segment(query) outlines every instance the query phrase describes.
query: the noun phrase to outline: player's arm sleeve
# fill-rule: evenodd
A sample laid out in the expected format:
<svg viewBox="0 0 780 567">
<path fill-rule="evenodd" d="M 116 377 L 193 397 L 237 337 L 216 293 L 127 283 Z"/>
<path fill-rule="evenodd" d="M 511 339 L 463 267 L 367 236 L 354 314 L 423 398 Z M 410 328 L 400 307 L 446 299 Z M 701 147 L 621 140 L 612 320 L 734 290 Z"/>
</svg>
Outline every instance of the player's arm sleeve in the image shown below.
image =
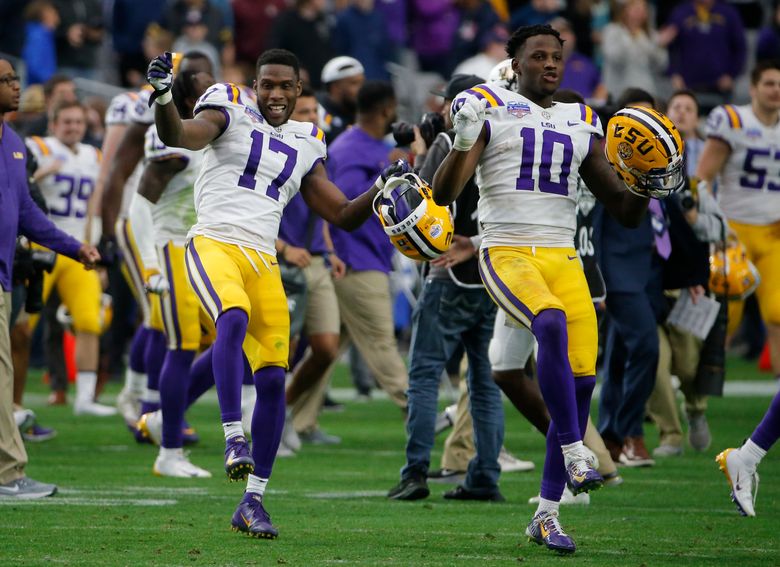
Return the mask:
<svg viewBox="0 0 780 567">
<path fill-rule="evenodd" d="M 731 105 L 726 105 L 717 107 L 711 111 L 707 119 L 705 131 L 708 138 L 713 138 L 721 140 L 725 143 L 732 149 L 734 148 L 734 138 L 735 130 L 740 126 L 740 119 L 736 110 Z"/>
</svg>

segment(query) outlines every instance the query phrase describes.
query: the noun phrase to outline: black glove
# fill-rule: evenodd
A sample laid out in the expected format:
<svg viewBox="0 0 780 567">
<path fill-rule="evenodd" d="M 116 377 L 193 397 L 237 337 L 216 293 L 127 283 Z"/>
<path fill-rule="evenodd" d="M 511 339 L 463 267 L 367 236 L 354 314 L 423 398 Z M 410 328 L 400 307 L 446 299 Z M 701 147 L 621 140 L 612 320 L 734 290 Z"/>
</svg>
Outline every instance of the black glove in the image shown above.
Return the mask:
<svg viewBox="0 0 780 567">
<path fill-rule="evenodd" d="M 402 175 L 413 171 L 409 163 L 400 159 L 385 167 L 380 174 L 380 175 L 376 182 L 377 187 L 381 190 L 384 189 L 385 184 L 389 178 Z"/>
</svg>

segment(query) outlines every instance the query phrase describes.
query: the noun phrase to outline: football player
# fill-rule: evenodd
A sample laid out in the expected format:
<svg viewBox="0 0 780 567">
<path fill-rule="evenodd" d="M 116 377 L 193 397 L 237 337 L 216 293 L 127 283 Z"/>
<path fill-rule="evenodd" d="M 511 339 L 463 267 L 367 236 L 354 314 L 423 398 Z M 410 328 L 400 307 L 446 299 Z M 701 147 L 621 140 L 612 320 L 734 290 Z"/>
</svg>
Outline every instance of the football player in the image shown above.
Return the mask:
<svg viewBox="0 0 780 567">
<path fill-rule="evenodd" d="M 403 161 L 387 167 L 368 191 L 351 202 L 329 181 L 322 162 L 326 155 L 323 131 L 316 126 L 289 120 L 301 89 L 298 58 L 287 50 L 273 49 L 265 52 L 257 59 L 255 87 L 257 105 L 243 98 L 233 84 L 214 84 L 195 105 L 195 118 L 182 121 L 171 102 L 172 67 L 170 52 L 156 58 L 149 66 L 148 78 L 154 89 L 155 124 L 162 143 L 195 151 L 206 149 L 201 173 L 195 183 L 195 203 L 197 222 L 188 235 L 186 262 L 189 279 L 202 305 L 216 323 L 216 339 L 213 349 L 213 367 L 226 442 L 225 467 L 228 477 L 234 480 L 248 477 L 246 492 L 231 520 L 232 529 L 260 538 L 274 538 L 279 535 L 263 505 L 263 497 L 280 441 L 285 415 L 285 370 L 288 362 L 289 314 L 274 248 L 283 207 L 300 190 L 307 204 L 325 220 L 346 229 L 355 229 L 371 215 L 372 199 L 392 174 L 409 169 Z M 245 359 L 253 372 L 257 396 L 251 427 L 252 445 L 251 449 L 241 427 L 241 389 Z"/>
<path fill-rule="evenodd" d="M 57 227 L 84 243 L 89 241 L 86 233 L 87 203 L 94 189 L 100 165 L 101 156 L 100 151 L 81 142 L 86 132 L 86 111 L 78 101 L 62 101 L 53 107 L 51 129 L 54 135 L 44 138 L 30 137 L 27 144 L 40 165 L 33 177 L 38 181 L 53 220 Z M 73 327 L 76 337 L 76 358 L 77 374 L 74 413 L 109 417 L 117 412 L 114 408 L 96 403 L 95 396 L 101 327 L 101 306 L 102 288 L 98 273 L 86 270 L 79 262 L 63 256 L 58 256 L 53 271 L 44 275 L 43 301 L 46 302 L 54 286 L 73 319 Z M 29 323 L 34 327 L 38 319 L 34 316 Z"/>
<path fill-rule="evenodd" d="M 780 149 L 780 62 L 763 60 L 757 64 L 751 74 L 751 104 L 738 106 L 726 105 L 715 108 L 708 118 L 708 137 L 700 158 L 696 175 L 710 184 L 718 179 L 718 201 L 733 231 L 745 248 L 749 259 L 759 271 L 761 280 L 756 293 L 762 317 L 766 324 L 773 370 L 780 379 Z M 748 440 L 738 449 L 727 449 L 718 455 L 717 460 L 732 487 L 732 497 L 742 515 L 754 516 L 754 489 L 757 484 L 756 466 L 780 435 L 780 393 L 773 400 L 764 418 Z M 742 305 L 732 302 L 729 306 L 730 329 L 735 330 L 741 317 Z"/>
<path fill-rule="evenodd" d="M 447 205 L 457 197 L 466 180 L 476 172 L 481 180 L 478 214 L 484 232 L 479 267 L 487 289 L 512 322 L 529 328 L 538 342 L 538 374 L 541 391 L 551 416 L 539 506 L 525 532 L 532 541 L 564 554 L 576 551 L 575 543 L 562 529 L 558 520 L 559 502 L 566 483 L 575 495 L 600 487 L 604 481 L 591 464 L 582 442 L 589 414 L 591 395 L 594 387 L 598 337 L 595 312 L 583 270 L 574 247 L 576 192 L 578 174 L 619 222 L 636 227 L 647 208 L 648 200 L 629 192 L 606 161 L 598 139 L 603 134 L 598 116 L 585 104 L 552 103 L 563 74 L 562 42 L 557 31 L 547 25 L 520 27 L 508 41 L 507 51 L 518 79 L 517 93 L 491 84 L 474 87 L 457 96 L 452 105 L 456 135 L 452 149 L 432 181 L 435 201 Z"/>
</svg>

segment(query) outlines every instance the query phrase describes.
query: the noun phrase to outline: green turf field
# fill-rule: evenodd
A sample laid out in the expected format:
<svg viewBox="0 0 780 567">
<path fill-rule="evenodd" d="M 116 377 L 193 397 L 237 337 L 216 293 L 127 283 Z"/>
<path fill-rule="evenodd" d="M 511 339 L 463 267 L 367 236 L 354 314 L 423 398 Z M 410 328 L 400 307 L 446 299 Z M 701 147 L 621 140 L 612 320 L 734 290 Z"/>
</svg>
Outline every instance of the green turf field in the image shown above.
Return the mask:
<svg viewBox="0 0 780 567">
<path fill-rule="evenodd" d="M 769 397 L 716 399 L 711 402 L 710 421 L 714 437 L 713 448 L 703 455 L 687 451 L 683 457 L 660 462 L 654 469 L 624 471 L 625 484 L 595 492 L 590 507 L 564 507 L 561 522 L 579 545 L 574 557 L 562 558 L 526 541 L 522 534 L 534 508 L 525 502 L 537 492 L 545 443 L 511 408 L 507 408 L 506 446 L 515 453 L 538 464 L 536 472 L 504 474 L 501 482 L 506 504 L 454 503 L 442 500 L 444 485 L 432 485 L 432 496 L 416 503 L 388 501 L 383 495 L 396 481 L 403 461 L 404 431 L 400 413 L 390 402 L 348 403 L 345 413 L 323 415 L 322 426 L 345 439 L 338 448 L 306 448 L 296 457 L 278 461 L 265 500 L 281 535 L 277 541 L 255 540 L 231 532 L 227 525 L 244 486 L 226 482 L 222 468 L 223 443 L 215 396 L 210 395 L 188 415 L 203 439 L 191 452 L 193 462 L 210 470 L 215 478 L 202 480 L 162 479 L 150 474 L 156 448 L 136 445 L 120 424 L 120 419 L 73 418 L 70 408 L 44 406 L 43 387 L 32 379 L 29 400 L 44 424 L 58 428 L 59 436 L 46 444 L 28 445 L 31 462 L 28 471 L 33 478 L 59 483 L 60 493 L 53 498 L 30 503 L 0 501 L 0 565 L 338 565 L 559 565 L 629 566 L 780 565 L 780 455 L 777 448 L 762 463 L 756 518 L 740 518 L 729 498 L 725 480 L 712 459 L 720 448 L 736 445 L 750 432 L 768 406 Z M 646 426 L 648 445 L 656 445 L 654 428 Z M 442 437 L 432 460 L 438 466 Z"/>
</svg>

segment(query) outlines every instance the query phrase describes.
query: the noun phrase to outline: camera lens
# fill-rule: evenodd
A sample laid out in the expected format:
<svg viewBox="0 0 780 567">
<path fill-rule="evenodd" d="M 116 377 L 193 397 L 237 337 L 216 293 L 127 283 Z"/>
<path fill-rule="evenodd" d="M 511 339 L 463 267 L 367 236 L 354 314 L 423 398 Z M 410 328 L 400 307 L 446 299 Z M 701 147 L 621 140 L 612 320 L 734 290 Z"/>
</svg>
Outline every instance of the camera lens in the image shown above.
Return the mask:
<svg viewBox="0 0 780 567">
<path fill-rule="evenodd" d="M 397 145 L 400 146 L 409 146 L 414 140 L 414 133 L 413 126 L 404 122 L 397 122 L 392 125 L 392 133 Z"/>
</svg>

